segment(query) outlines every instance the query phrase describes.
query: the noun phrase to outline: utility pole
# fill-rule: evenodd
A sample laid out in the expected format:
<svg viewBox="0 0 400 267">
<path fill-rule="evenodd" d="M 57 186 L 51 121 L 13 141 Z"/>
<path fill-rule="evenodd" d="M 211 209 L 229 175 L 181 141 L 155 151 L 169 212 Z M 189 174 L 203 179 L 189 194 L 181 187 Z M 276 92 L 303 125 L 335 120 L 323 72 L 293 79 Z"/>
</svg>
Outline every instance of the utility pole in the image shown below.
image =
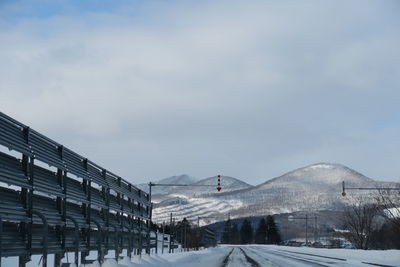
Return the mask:
<svg viewBox="0 0 400 267">
<path fill-rule="evenodd" d="M 165 221 L 163 221 L 163 225 L 162 240 L 162 251 L 161 251 L 163 255 L 164 251 L 164 245 L 165 231 Z"/>
<path fill-rule="evenodd" d="M 173 236 L 172 227 L 172 213 L 170 213 L 170 233 L 169 248 L 169 253 L 172 253 L 172 240 Z"/>
<path fill-rule="evenodd" d="M 306 213 L 305 217 L 297 217 L 291 216 L 293 215 L 288 216 L 288 220 L 291 222 L 297 219 L 305 220 L 306 222 L 305 228 L 306 232 L 306 246 L 308 246 L 308 223 L 309 215 L 307 214 Z M 314 216 L 315 226 L 317 222 L 317 215 L 314 215 Z M 314 239 L 315 237 L 315 232 L 314 234 Z"/>
<path fill-rule="evenodd" d="M 184 227 L 184 251 L 187 251 L 187 223 L 185 220 Z"/>
<path fill-rule="evenodd" d="M 314 219 L 314 242 L 317 242 L 317 234 L 318 230 L 317 225 L 317 216 L 315 216 Z"/>
<path fill-rule="evenodd" d="M 147 236 L 148 238 L 147 243 L 148 241 L 147 249 L 146 253 L 150 254 L 150 231 L 152 215 L 152 201 L 151 203 L 152 195 L 152 187 L 155 186 L 177 186 L 198 187 L 215 187 L 216 185 L 212 185 L 206 184 L 207 185 L 197 184 L 166 184 L 149 182 L 149 196 L 150 208 L 148 224 L 148 231 Z M 171 234 L 170 239 L 170 247 L 169 252 L 171 253 L 172 252 L 173 254 L 172 243 L 173 243 L 172 238 L 172 214 L 171 212 L 170 227 Z M 217 178 L 217 186 L 216 188 L 219 193 L 222 189 L 221 184 L 221 175 L 218 175 Z M 185 243 L 184 245 L 186 249 L 186 224 L 185 226 Z M 156 247 L 157 245 L 157 240 L 156 241 Z M 156 233 L 156 237 L 157 239 L 157 234 Z M 199 226 L 199 221 L 198 224 Z M 156 250 L 157 252 L 157 247 Z"/>
<path fill-rule="evenodd" d="M 175 226 L 175 218 L 173 218 L 173 224 L 172 222 L 173 226 L 173 232 L 174 234 L 173 235 L 174 237 L 177 236 L 177 230 Z M 174 250 L 175 242 L 173 239 L 173 244 L 172 253 L 174 253 Z"/>
<path fill-rule="evenodd" d="M 306 245 L 308 248 L 308 214 L 306 214 Z"/>
</svg>

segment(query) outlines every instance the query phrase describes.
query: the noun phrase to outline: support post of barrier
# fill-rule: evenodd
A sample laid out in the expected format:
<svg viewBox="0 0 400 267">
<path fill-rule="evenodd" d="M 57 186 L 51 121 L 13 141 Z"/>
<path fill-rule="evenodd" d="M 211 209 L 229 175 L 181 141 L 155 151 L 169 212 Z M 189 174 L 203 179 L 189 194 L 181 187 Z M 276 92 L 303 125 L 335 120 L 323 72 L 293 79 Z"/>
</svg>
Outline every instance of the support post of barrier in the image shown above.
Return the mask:
<svg viewBox="0 0 400 267">
<path fill-rule="evenodd" d="M 97 227 L 98 230 L 97 235 L 97 241 L 96 239 L 98 254 L 98 260 L 101 265 L 104 261 L 104 257 L 101 246 L 101 236 L 102 231 L 101 226 L 96 220 L 92 219 L 91 218 L 92 223 L 93 221 Z M 90 245 L 89 243 L 89 247 L 90 249 Z"/>
<path fill-rule="evenodd" d="M 21 267 L 25 267 L 27 262 L 29 262 L 30 261 L 30 257 L 28 256 L 19 256 L 19 265 L 17 266 Z"/>
<path fill-rule="evenodd" d="M 84 266 L 86 261 L 86 258 L 88 255 L 89 254 L 88 251 L 82 251 L 81 254 L 81 265 Z"/>
<path fill-rule="evenodd" d="M 127 226 L 129 227 L 128 245 L 127 251 L 127 255 L 130 259 L 131 258 L 132 244 L 132 230 L 131 225 Z"/>
<path fill-rule="evenodd" d="M 164 252 L 164 245 L 165 231 L 165 223 L 163 220 L 163 226 L 162 230 L 163 228 L 162 237 L 162 247 L 161 254 L 165 253 Z"/>
<path fill-rule="evenodd" d="M 74 258 L 74 262 L 78 267 L 79 259 L 79 226 L 76 220 L 72 217 L 67 215 L 66 218 L 72 221 L 75 227 L 75 247 L 74 251 L 75 253 Z"/>
<path fill-rule="evenodd" d="M 129 245 L 127 253 L 127 255 L 130 259 L 132 256 L 132 251 L 134 246 L 133 243 L 133 227 L 134 221 L 133 216 L 128 216 L 129 220 L 129 227 L 130 231 L 129 240 Z M 131 196 L 129 196 L 128 199 L 128 205 L 130 212 L 133 212 L 132 201 L 132 200 Z M 132 185 L 130 184 L 128 184 L 128 190 L 130 193 L 130 195 L 132 194 Z"/>
<path fill-rule="evenodd" d="M 48 227 L 47 220 L 43 214 L 38 211 L 34 210 L 32 210 L 32 214 L 34 214 L 36 215 L 42 220 L 43 224 L 43 246 L 43 254 L 42 265 L 43 267 L 47 267 L 48 246 Z"/>
<path fill-rule="evenodd" d="M 146 254 L 150 254 L 150 249 L 151 251 L 150 244 L 150 230 L 151 224 L 149 220 L 148 219 L 146 223 L 147 225 L 147 233 L 146 235 L 147 239 Z"/>
<path fill-rule="evenodd" d="M 142 223 L 140 219 L 138 219 L 139 223 L 139 253 L 137 254 L 141 255 L 142 253 L 143 246 L 142 245 Z"/>
<path fill-rule="evenodd" d="M 119 234 L 118 227 L 113 224 L 111 225 L 114 229 L 114 239 L 115 249 L 114 247 L 115 251 L 115 259 L 118 259 L 119 255 Z"/>
<path fill-rule="evenodd" d="M 54 256 L 54 267 L 61 267 L 61 260 L 64 256 L 64 254 L 60 253 L 56 253 Z"/>
<path fill-rule="evenodd" d="M 155 234 L 156 234 L 155 243 L 155 253 L 158 254 L 158 229 Z"/>
<path fill-rule="evenodd" d="M 0 267 L 1 267 L 2 250 L 2 236 L 3 228 L 2 230 L 3 226 L 3 223 L 2 218 L 0 213 Z"/>
<path fill-rule="evenodd" d="M 104 195 L 105 201 L 107 208 L 108 209 L 103 209 L 104 211 L 104 217 L 106 229 L 105 228 L 106 234 L 106 241 L 105 248 L 106 254 L 108 254 L 109 246 L 109 233 L 110 235 L 109 227 L 110 229 L 109 221 L 110 203 L 110 188 L 108 187 L 102 186 L 102 191 Z M 106 179 L 107 171 L 108 170 L 104 169 L 102 171 L 102 176 L 105 181 Z"/>
<path fill-rule="evenodd" d="M 28 245 L 27 249 L 29 254 L 31 253 L 32 245 L 32 240 L 33 220 L 33 198 L 34 172 L 33 174 L 34 166 L 34 157 L 32 156 L 29 161 L 29 184 L 33 187 L 27 191 L 27 199 L 28 217 L 30 218 L 30 222 L 28 224 L 27 235 L 28 241 Z"/>
</svg>

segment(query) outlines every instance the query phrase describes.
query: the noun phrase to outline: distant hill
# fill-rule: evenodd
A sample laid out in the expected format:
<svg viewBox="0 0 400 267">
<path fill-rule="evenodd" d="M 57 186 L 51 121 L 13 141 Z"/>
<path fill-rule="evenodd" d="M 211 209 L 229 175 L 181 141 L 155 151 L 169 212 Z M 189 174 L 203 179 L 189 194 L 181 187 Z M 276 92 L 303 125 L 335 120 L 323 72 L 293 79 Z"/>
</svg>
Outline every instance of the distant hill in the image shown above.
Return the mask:
<svg viewBox="0 0 400 267">
<path fill-rule="evenodd" d="M 178 189 L 173 191 L 172 194 L 179 195 L 192 196 L 213 195 L 217 195 L 220 193 L 216 190 L 217 184 L 217 179 L 219 179 L 215 176 L 213 177 L 205 178 L 195 183 L 191 186 Z M 238 190 L 247 189 L 253 188 L 253 186 L 244 182 L 239 179 L 227 176 L 221 176 L 220 179 L 222 188 L 221 192 L 230 192 Z M 204 186 L 208 184 L 210 186 Z"/>
<path fill-rule="evenodd" d="M 197 222 L 197 217 L 201 217 L 199 222 L 206 224 L 222 220 L 226 218 L 229 213 L 232 218 L 255 216 L 264 216 L 270 214 L 288 213 L 302 211 L 341 210 L 345 204 L 354 201 L 354 197 L 367 197 L 372 200 L 372 191 L 352 191 L 346 199 L 341 196 L 341 184 L 344 180 L 348 186 L 371 187 L 386 187 L 395 186 L 395 183 L 385 182 L 379 182 L 365 176 L 358 172 L 340 164 L 318 163 L 291 171 L 281 176 L 269 180 L 257 186 L 250 185 L 236 178 L 221 176 L 222 191 L 218 193 L 214 187 L 189 187 L 172 189 L 166 194 L 160 195 L 153 198 L 157 203 L 153 209 L 153 219 L 158 222 L 167 221 L 170 212 L 178 219 L 186 218 Z M 216 184 L 216 177 L 209 177 L 192 184 Z"/>
</svg>

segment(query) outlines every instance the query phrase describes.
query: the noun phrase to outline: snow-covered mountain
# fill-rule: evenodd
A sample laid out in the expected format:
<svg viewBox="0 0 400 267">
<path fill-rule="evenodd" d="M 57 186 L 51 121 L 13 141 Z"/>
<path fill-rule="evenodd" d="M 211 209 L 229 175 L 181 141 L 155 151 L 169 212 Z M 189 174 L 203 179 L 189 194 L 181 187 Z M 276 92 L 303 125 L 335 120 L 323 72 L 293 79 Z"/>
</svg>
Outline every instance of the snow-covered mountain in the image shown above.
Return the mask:
<svg viewBox="0 0 400 267">
<path fill-rule="evenodd" d="M 191 220 L 197 220 L 198 215 L 203 224 L 221 220 L 227 217 L 228 213 L 233 218 L 291 212 L 308 210 L 312 211 L 341 209 L 344 204 L 354 201 L 355 197 L 369 196 L 374 193 L 370 191 L 356 191 L 348 192 L 350 197 L 342 198 L 341 193 L 341 184 L 344 180 L 347 186 L 366 187 L 392 187 L 396 183 L 377 182 L 343 165 L 326 163 L 318 163 L 294 170 L 283 175 L 269 180 L 257 186 L 251 186 L 233 177 L 221 177 L 223 191 L 218 194 L 214 187 L 194 187 L 175 190 L 171 193 L 158 198 L 159 203 L 154 206 L 153 217 L 157 222 L 167 221 L 170 212 L 179 220 L 185 217 Z M 206 184 L 213 183 L 217 177 L 212 177 L 196 182 Z"/>
</svg>

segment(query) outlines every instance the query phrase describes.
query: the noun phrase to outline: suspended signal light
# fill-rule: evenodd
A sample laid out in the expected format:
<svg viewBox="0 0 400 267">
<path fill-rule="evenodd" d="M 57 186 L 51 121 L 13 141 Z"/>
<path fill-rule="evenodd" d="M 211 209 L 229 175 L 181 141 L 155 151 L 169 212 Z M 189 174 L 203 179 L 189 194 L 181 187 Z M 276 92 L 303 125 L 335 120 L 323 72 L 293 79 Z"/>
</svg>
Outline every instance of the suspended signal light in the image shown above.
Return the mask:
<svg viewBox="0 0 400 267">
<path fill-rule="evenodd" d="M 221 186 L 220 179 L 221 176 L 220 175 L 216 176 L 218 177 L 218 180 L 217 191 L 220 192 L 222 188 Z"/>
</svg>

